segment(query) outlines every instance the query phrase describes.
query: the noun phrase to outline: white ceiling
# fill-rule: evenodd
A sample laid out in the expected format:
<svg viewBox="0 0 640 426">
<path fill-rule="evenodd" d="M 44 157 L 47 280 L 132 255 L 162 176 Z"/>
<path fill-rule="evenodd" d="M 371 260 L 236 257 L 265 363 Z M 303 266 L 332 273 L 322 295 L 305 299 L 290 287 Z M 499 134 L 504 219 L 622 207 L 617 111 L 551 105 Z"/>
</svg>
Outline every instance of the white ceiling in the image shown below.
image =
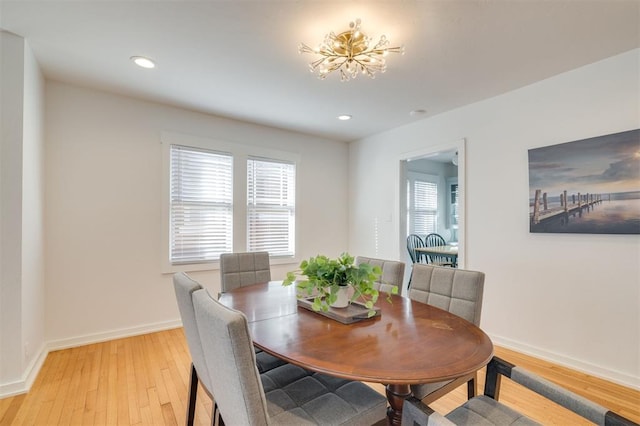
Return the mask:
<svg viewBox="0 0 640 426">
<path fill-rule="evenodd" d="M 323 1 L 319 0 L 205 1 L 116 1 L 0 0 L 0 28 L 26 38 L 47 78 L 179 106 L 185 108 L 344 141 L 351 141 L 515 89 L 552 76 L 639 47 L 640 0 L 465 0 Z M 307 64 L 313 57 L 296 52 L 300 41 L 315 46 L 328 31 L 342 32 L 356 17 L 362 19 L 362 30 L 376 39 L 383 33 L 395 44 L 405 45 L 405 55 L 388 55 L 388 71 L 373 80 L 363 76 L 343 84 L 335 74 L 322 81 L 308 71 Z M 158 62 L 155 70 L 146 70 L 134 66 L 129 59 L 133 55 L 149 56 Z M 351 114 L 353 119 L 344 123 L 335 119 L 338 114 Z M 425 109 L 427 114 L 411 117 L 410 110 Z"/>
</svg>

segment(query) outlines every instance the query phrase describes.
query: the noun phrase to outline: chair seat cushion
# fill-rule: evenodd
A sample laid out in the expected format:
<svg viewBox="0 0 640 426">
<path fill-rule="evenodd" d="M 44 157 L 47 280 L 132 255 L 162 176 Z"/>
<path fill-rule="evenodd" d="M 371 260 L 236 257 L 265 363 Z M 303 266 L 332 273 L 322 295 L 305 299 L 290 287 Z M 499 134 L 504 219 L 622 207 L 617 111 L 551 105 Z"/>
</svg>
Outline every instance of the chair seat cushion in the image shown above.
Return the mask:
<svg viewBox="0 0 640 426">
<path fill-rule="evenodd" d="M 370 425 L 384 419 L 386 415 L 386 398 L 363 383 L 346 380 L 309 371 L 291 364 L 285 364 L 261 374 L 261 378 L 267 401 L 267 407 L 270 419 L 275 424 L 294 424 L 298 425 L 309 424 L 332 425 Z"/>
<path fill-rule="evenodd" d="M 255 347 L 256 363 L 257 367 L 260 374 L 261 374 L 279 366 L 286 364 L 286 361 L 285 361 L 259 349 Z"/>
<path fill-rule="evenodd" d="M 505 425 L 523 426 L 536 425 L 540 424 L 493 399 L 482 395 L 471 399 L 445 416 L 449 420 L 456 424 L 468 424 L 476 426 Z"/>
</svg>

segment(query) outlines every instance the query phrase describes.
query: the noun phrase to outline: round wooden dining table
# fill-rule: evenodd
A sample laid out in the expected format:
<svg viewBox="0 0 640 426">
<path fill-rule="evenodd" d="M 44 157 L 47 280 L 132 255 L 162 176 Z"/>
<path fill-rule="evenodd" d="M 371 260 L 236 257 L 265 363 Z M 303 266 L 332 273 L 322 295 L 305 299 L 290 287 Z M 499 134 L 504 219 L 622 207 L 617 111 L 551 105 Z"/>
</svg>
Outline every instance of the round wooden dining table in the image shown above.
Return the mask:
<svg viewBox="0 0 640 426">
<path fill-rule="evenodd" d="M 284 287 L 279 280 L 240 288 L 221 294 L 219 300 L 224 305 L 242 312 L 246 315 L 254 344 L 266 352 L 303 368 L 347 379 L 385 384 L 389 405 L 388 424 L 400 424 L 404 399 L 411 395 L 409 385 L 445 381 L 473 373 L 486 365 L 494 354 L 491 340 L 480 328 L 465 320 L 444 310 L 400 296 L 392 296 L 389 304 L 382 292 L 376 305 L 381 315 L 349 324 L 345 324 L 298 306 L 295 286 Z"/>
</svg>

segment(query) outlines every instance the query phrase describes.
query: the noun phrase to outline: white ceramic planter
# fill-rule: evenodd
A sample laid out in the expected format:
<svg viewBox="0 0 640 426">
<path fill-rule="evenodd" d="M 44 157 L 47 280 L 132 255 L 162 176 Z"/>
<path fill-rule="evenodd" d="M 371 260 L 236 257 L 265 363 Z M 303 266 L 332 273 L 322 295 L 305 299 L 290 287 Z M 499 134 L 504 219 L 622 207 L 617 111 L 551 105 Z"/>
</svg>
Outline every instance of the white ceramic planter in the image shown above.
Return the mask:
<svg viewBox="0 0 640 426">
<path fill-rule="evenodd" d="M 340 286 L 337 293 L 337 298 L 335 302 L 330 306 L 336 308 L 344 308 L 348 306 L 350 300 L 351 294 L 349 286 Z"/>
</svg>

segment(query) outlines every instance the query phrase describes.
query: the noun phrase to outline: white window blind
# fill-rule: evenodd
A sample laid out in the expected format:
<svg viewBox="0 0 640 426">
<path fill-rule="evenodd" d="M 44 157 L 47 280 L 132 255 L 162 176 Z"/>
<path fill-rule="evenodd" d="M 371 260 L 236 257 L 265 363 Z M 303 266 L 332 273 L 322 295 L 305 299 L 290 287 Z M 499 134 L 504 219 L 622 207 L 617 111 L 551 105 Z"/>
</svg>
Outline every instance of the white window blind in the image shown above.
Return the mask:
<svg viewBox="0 0 640 426">
<path fill-rule="evenodd" d="M 408 179 L 409 205 L 409 233 L 413 233 L 421 235 L 426 235 L 437 231 L 438 188 L 436 183 L 416 178 Z"/>
<path fill-rule="evenodd" d="M 268 251 L 271 256 L 295 256 L 295 164 L 281 161 L 258 158 L 249 158 L 247 162 L 247 241 L 248 251 Z"/>
<path fill-rule="evenodd" d="M 232 191 L 233 156 L 191 147 L 171 145 L 170 150 L 170 260 L 171 264 L 199 263 L 217 260 L 221 253 L 232 251 L 233 202 Z"/>
</svg>

